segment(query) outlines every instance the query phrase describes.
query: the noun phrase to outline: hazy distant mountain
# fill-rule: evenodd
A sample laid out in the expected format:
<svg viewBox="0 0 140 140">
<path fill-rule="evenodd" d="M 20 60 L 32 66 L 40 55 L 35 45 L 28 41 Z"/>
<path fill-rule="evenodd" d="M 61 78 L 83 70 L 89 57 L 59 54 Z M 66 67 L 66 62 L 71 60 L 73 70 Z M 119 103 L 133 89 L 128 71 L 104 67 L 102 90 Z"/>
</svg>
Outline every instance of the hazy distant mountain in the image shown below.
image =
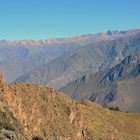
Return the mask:
<svg viewBox="0 0 140 140">
<path fill-rule="evenodd" d="M 21 75 L 30 71 L 49 62 L 51 60 L 65 53 L 75 49 L 76 48 L 80 46 L 75 43 L 69 44 L 54 44 L 49 42 L 48 45 L 46 42 L 48 41 L 16 41 L 12 42 L 2 41 L 0 43 L 0 71 L 4 73 L 9 81 L 13 81 L 14 80 Z"/>
<path fill-rule="evenodd" d="M 140 32 L 140 30 L 130 30 L 126 31 L 109 31 L 105 33 L 101 33 L 81 36 L 72 38 L 60 39 L 39 40 L 38 41 L 30 40 L 12 41 L 8 40 L 4 40 L 0 41 L 0 70 L 7 78 L 9 82 L 13 81 L 18 77 L 33 70 L 46 64 L 56 57 L 64 55 L 64 54 L 74 50 L 81 47 L 85 46 L 105 40 L 112 40 L 123 37 L 130 36 L 136 34 Z"/>
<path fill-rule="evenodd" d="M 138 35 L 128 36 L 130 37 L 125 37 L 111 41 L 102 41 L 97 43 L 93 43 L 87 46 L 75 50 L 62 56 L 58 57 L 47 64 L 22 76 L 17 79 L 16 81 L 32 82 L 50 86 L 58 89 L 64 86 L 70 82 L 73 81 L 87 73 L 95 73 L 99 71 L 99 70 L 103 70 L 109 67 L 112 67 L 121 62 L 127 56 L 140 50 L 140 34 L 136 34 Z"/>
<path fill-rule="evenodd" d="M 121 110 L 125 111 L 140 112 L 140 85 L 139 87 L 140 79 L 140 53 L 132 55 L 130 55 L 119 64 L 112 68 L 108 70 L 101 71 L 95 74 L 87 74 L 75 81 L 70 83 L 66 86 L 59 90 L 65 92 L 70 96 L 75 99 L 81 100 L 85 99 L 89 99 L 95 102 L 99 103 L 103 105 L 105 104 L 109 106 L 118 106 Z"/>
</svg>

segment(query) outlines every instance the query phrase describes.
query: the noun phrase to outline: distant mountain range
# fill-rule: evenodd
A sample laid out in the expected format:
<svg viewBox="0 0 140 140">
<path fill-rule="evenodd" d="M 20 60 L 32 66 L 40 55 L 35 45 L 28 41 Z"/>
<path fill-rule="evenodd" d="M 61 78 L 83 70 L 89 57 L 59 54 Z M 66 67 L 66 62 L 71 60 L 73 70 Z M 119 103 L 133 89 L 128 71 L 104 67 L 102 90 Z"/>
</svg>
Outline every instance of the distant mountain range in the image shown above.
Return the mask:
<svg viewBox="0 0 140 140">
<path fill-rule="evenodd" d="M 93 43 L 84 47 L 80 48 L 56 58 L 45 65 L 42 66 L 37 69 L 33 70 L 18 78 L 15 82 L 21 81 L 26 82 L 33 82 L 57 88 L 58 89 L 66 85 L 70 82 L 75 80 L 83 76 L 87 73 L 95 73 L 101 70 L 103 70 L 109 67 L 112 67 L 121 62 L 127 56 L 140 50 L 140 34 L 136 34 L 136 35 L 124 37 L 110 41 L 106 40 L 107 41 L 102 41 L 97 43 Z"/>
<path fill-rule="evenodd" d="M 120 108 L 120 110 L 125 111 L 140 112 L 140 106 L 139 102 L 140 98 L 139 93 L 140 89 L 138 85 L 139 80 L 139 76 L 140 48 L 140 31 L 138 28 L 137 30 L 119 31 L 109 31 L 105 33 L 91 34 L 72 38 L 60 39 L 39 40 L 39 41 L 30 40 L 12 41 L 4 40 L 0 41 L 0 71 L 7 77 L 8 81 L 13 83 L 20 82 L 24 82 L 35 83 L 47 86 L 56 88 L 57 90 L 66 92 L 68 95 L 77 100 L 81 100 L 88 99 L 92 101 L 96 102 L 109 107 L 116 106 Z"/>
<path fill-rule="evenodd" d="M 136 34 L 140 32 L 140 30 L 130 30 L 128 31 L 119 31 L 121 32 L 115 31 L 109 31 L 106 33 L 93 34 L 89 35 L 85 35 L 77 37 L 72 38 L 60 39 L 39 40 L 38 41 L 30 40 L 13 41 L 7 40 L 1 40 L 0 43 L 0 70 L 7 78 L 7 80 L 11 82 L 15 80 L 22 75 L 23 75 L 29 72 L 46 64 L 55 58 L 63 55 L 78 48 L 79 48 L 89 45 L 87 44 L 91 44 L 105 40 L 114 40 L 114 39 L 126 36 L 130 36 Z"/>
</svg>

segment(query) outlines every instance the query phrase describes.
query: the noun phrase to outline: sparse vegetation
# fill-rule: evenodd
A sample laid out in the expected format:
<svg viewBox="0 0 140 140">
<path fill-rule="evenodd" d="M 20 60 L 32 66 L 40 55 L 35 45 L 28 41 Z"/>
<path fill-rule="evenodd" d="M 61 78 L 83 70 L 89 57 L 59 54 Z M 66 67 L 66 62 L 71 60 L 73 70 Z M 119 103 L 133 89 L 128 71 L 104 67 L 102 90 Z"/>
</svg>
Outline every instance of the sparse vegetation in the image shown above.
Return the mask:
<svg viewBox="0 0 140 140">
<path fill-rule="evenodd" d="M 64 94 L 62 93 L 58 93 L 54 90 L 49 88 L 39 86 L 35 84 L 30 84 L 18 83 L 11 85 L 7 85 L 7 90 L 2 92 L 1 96 L 3 100 L 0 104 L 6 106 L 7 109 L 1 108 L 0 118 L 0 122 L 1 130 L 0 137 L 11 136 L 16 137 L 16 140 L 25 140 L 24 135 L 27 139 L 38 140 L 67 139 L 78 140 L 76 139 L 82 140 L 86 139 L 93 140 L 91 139 L 100 140 L 108 140 L 109 137 L 112 140 L 115 138 L 118 140 L 128 140 L 132 139 L 137 140 L 140 138 L 140 114 L 134 114 L 119 112 L 119 107 L 112 107 L 111 110 L 104 108 L 99 105 L 86 100 L 81 103 L 73 100 Z M 110 111 L 114 109 L 116 111 Z M 3 129 L 5 130 L 3 134 Z M 11 111 L 10 113 L 9 108 Z"/>
<path fill-rule="evenodd" d="M 33 140 L 45 140 L 40 136 L 36 136 L 31 139 Z"/>
<path fill-rule="evenodd" d="M 119 107 L 117 105 L 116 107 L 113 106 L 108 108 L 111 110 L 114 111 L 120 111 Z"/>
</svg>

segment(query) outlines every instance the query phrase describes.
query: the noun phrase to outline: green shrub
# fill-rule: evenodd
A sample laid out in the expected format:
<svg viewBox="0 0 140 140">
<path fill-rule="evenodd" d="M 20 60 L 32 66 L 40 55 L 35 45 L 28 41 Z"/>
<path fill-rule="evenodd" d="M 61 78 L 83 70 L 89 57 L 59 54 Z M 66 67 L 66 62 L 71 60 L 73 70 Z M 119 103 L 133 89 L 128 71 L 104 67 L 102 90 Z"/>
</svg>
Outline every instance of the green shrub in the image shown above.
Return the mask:
<svg viewBox="0 0 140 140">
<path fill-rule="evenodd" d="M 39 136 L 36 136 L 31 139 L 33 140 L 45 140 L 43 138 Z"/>
</svg>

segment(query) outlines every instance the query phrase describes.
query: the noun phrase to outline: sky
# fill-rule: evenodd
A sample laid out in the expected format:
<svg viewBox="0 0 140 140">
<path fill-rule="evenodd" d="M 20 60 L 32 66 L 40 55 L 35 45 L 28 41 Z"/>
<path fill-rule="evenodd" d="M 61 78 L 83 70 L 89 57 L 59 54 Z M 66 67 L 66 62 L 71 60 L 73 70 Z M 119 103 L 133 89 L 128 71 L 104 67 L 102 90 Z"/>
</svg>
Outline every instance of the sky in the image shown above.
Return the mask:
<svg viewBox="0 0 140 140">
<path fill-rule="evenodd" d="M 110 30 L 124 30 L 136 28 L 140 28 L 140 0 L 0 0 L 0 39 L 8 39 L 15 40 L 32 39 L 37 40 L 41 39 L 70 37 L 79 35 L 96 33 L 105 31 Z"/>
</svg>

